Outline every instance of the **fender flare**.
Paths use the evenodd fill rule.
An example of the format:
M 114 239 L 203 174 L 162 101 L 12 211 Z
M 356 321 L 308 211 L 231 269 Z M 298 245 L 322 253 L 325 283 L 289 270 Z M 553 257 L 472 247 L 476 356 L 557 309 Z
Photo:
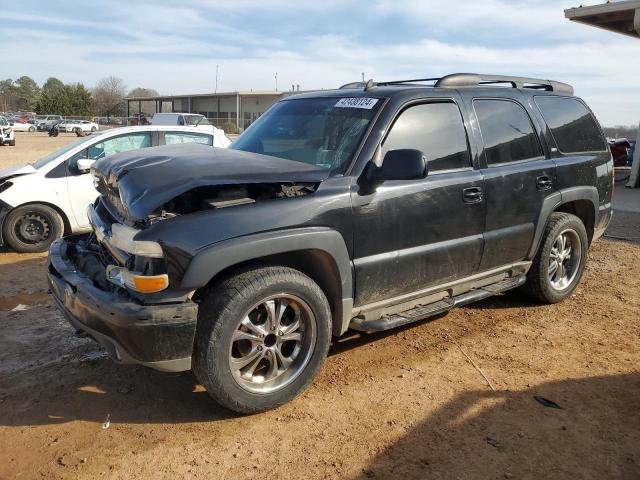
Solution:
M 564 204 L 579 200 L 586 200 L 592 203 L 594 210 L 594 225 L 597 225 L 598 216 L 599 196 L 597 188 L 592 186 L 578 186 L 560 190 L 551 194 L 545 198 L 541 207 L 532 244 L 528 254 L 527 259 L 533 259 L 537 252 L 549 217 L 556 209 Z
M 310 227 L 279 231 L 268 232 L 235 238 L 210 245 L 199 250 L 190 261 L 181 283 L 181 288 L 191 290 L 203 287 L 221 271 L 240 263 L 271 255 L 303 250 L 319 250 L 329 255 L 335 263 L 340 279 L 341 284 L 338 289 L 342 298 L 334 304 L 333 332 L 335 336 L 344 333 L 349 325 L 353 304 L 353 277 L 352 264 L 342 234 L 327 227 Z M 333 299 L 329 299 L 331 304 Z

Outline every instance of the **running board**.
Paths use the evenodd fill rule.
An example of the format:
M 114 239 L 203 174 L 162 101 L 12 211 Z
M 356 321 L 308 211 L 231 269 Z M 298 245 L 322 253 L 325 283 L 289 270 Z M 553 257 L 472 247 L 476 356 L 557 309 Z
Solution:
M 457 296 L 444 299 L 430 304 L 417 306 L 417 307 L 397 314 L 389 315 L 373 320 L 365 320 L 361 318 L 355 318 L 350 321 L 350 328 L 358 331 L 373 332 L 388 330 L 444 313 L 457 306 L 463 306 L 495 295 L 518 287 L 525 283 L 526 279 L 526 275 L 522 274 L 521 275 L 503 280 L 499 282 L 475 289 Z

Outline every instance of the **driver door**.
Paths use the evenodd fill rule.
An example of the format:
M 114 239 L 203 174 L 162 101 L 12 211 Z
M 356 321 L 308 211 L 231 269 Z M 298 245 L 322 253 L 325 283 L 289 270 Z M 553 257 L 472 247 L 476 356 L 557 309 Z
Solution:
M 399 303 L 403 296 L 434 286 L 469 276 L 477 272 L 482 255 L 485 212 L 482 175 L 473 166 L 469 151 L 466 131 L 458 105 L 451 99 L 437 99 L 407 106 L 399 113 L 381 147 L 381 159 L 389 150 L 404 149 L 420 150 L 427 159 L 427 177 L 414 180 L 388 180 L 377 186 L 373 192 L 360 192 L 352 194 L 354 213 L 354 262 L 356 282 L 355 306 L 363 306 L 382 302 Z
M 99 160 L 118 153 L 152 146 L 152 132 L 135 132 L 114 137 L 94 143 L 76 154 L 67 161 L 67 191 L 69 200 L 76 222 L 81 229 L 90 227 L 86 211 L 88 206 L 94 202 L 98 195 L 93 185 L 93 180 L 89 171 L 79 171 L 78 166 L 78 160 L 83 159 Z

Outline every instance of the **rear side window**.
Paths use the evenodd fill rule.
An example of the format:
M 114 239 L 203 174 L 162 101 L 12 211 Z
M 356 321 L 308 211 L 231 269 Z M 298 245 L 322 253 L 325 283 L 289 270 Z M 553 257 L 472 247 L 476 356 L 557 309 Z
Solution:
M 592 114 L 581 101 L 575 98 L 547 96 L 536 96 L 535 101 L 552 133 L 559 150 L 564 153 L 596 152 L 606 150 L 606 146 L 599 128 Z
M 543 155 L 539 140 L 531 122 L 530 117 L 522 106 L 515 102 L 507 100 L 487 99 L 476 99 L 473 104 L 478 119 L 482 137 L 485 147 L 485 154 L 488 166 L 537 158 Z
M 198 143 L 208 145 L 210 146 L 213 145 L 213 136 L 208 134 L 191 133 L 181 132 L 166 132 L 165 135 L 165 144 L 169 145 L 173 144 L 188 143 Z
M 450 102 L 445 103 L 429 103 L 412 106 L 403 111 L 394 123 L 382 146 L 382 156 L 389 150 L 402 149 L 416 149 L 422 151 L 427 159 L 429 172 L 470 167 L 470 156 L 468 150 L 466 133 L 458 106 Z

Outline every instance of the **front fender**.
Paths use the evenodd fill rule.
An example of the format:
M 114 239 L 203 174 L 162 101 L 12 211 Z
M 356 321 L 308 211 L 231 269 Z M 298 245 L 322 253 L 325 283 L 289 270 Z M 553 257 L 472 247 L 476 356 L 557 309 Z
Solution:
M 344 333 L 349 324 L 353 300 L 353 281 L 352 264 L 343 237 L 336 231 L 326 227 L 308 227 L 262 233 L 239 237 L 214 244 L 197 251 L 187 267 L 180 288 L 191 290 L 204 287 L 219 273 L 228 268 L 241 263 L 272 255 L 305 250 L 318 250 L 326 253 L 334 260 L 340 279 L 341 300 L 334 303 L 334 334 L 338 335 Z

